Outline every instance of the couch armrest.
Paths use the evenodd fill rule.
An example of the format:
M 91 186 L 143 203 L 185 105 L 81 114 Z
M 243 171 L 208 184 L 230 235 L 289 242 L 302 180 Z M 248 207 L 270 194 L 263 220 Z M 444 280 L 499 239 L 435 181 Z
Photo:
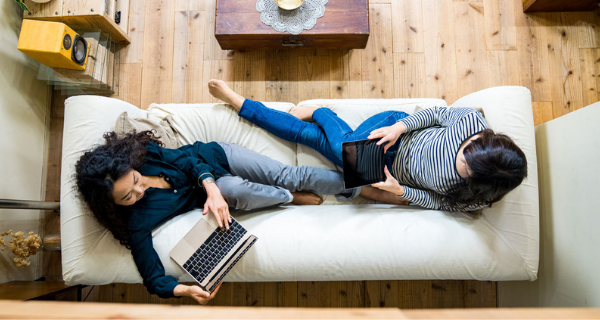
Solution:
M 503 200 L 484 210 L 483 219 L 487 219 L 496 229 L 500 237 L 505 241 L 523 258 L 523 262 L 530 271 L 531 280 L 536 280 L 539 261 L 539 203 L 537 163 L 531 93 L 526 87 L 504 86 L 486 89 L 468 95 L 456 101 L 452 107 L 464 107 L 481 108 L 489 125 L 494 131 L 507 134 L 516 142 L 526 155 L 528 164 L 528 178 L 518 187 L 507 195 Z

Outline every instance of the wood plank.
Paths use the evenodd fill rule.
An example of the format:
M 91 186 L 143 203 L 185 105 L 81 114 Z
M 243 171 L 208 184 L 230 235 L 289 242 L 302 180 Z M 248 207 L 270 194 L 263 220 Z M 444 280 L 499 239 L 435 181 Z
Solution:
M 307 55 L 298 57 L 299 64 L 298 65 L 298 80 L 303 84 L 298 86 L 298 99 L 301 101 L 311 99 L 328 99 L 330 94 L 329 85 L 329 57 L 325 56 L 309 56 Z
M 294 80 L 298 79 L 299 65 L 298 55 L 296 50 L 291 51 L 285 50 L 270 50 L 266 52 L 266 59 L 265 74 L 266 84 L 265 101 L 274 101 L 291 102 L 295 104 L 299 102 L 298 93 L 298 82 Z
M 593 12 L 577 13 L 576 15 L 579 19 L 577 26 L 579 30 L 579 48 L 596 48 L 600 47 L 600 9 Z
M 366 48 L 362 53 L 361 71 L 362 89 L 362 98 L 390 98 L 394 96 L 393 85 L 393 55 L 389 48 L 392 48 L 392 32 L 391 9 L 390 5 L 380 4 L 370 6 L 370 28 L 373 33 Z
M 130 28 L 129 24 L 130 12 L 131 12 L 130 7 L 131 9 L 130 2 L 131 0 L 113 0 L 116 2 L 115 9 L 115 13 L 119 11 L 121 12 L 120 24 L 116 24 L 126 33 L 129 34 L 129 28 Z M 145 11 L 140 9 L 142 9 L 142 8 L 135 6 L 133 11 L 138 10 Z M 109 16 L 113 16 L 111 15 L 109 14 Z
M 364 50 L 350 50 L 348 56 L 348 67 L 350 76 L 349 85 L 348 83 L 349 91 L 349 97 L 354 99 L 363 97 L 362 92 L 363 85 L 362 80 L 362 63 L 363 59 L 362 57 Z
M 128 33 L 132 42 L 123 49 L 121 59 L 122 63 L 141 63 L 143 58 L 144 38 L 145 16 L 145 0 L 129 0 L 130 7 L 129 12 Z
M 330 297 L 330 307 L 335 308 L 354 308 L 365 307 L 365 281 L 334 281 L 329 283 L 331 299 Z
M 490 87 L 499 86 L 517 86 L 521 85 L 519 73 L 519 64 L 517 63 L 518 59 L 518 53 L 515 51 L 488 51 L 489 85 Z
M 571 13 L 554 13 L 546 15 L 556 23 L 551 26 L 548 35 L 548 45 L 550 76 L 553 80 L 552 87 L 553 115 L 557 117 L 583 107 L 583 98 L 581 82 L 581 71 L 578 45 L 576 39 L 578 35 L 575 29 L 570 27 L 573 21 Z
M 330 63 L 330 99 L 344 99 L 348 98 L 349 94 L 349 87 L 348 85 L 350 77 L 349 64 L 349 54 L 348 50 L 331 50 Z
M 232 296 L 232 305 L 237 306 L 247 306 L 260 307 L 264 305 L 264 283 L 242 282 L 233 283 Z
M 399 307 L 399 281 L 365 281 L 365 307 L 376 308 L 395 308 Z
M 426 88 L 425 97 L 445 99 L 450 105 L 458 99 L 456 60 L 456 50 L 452 0 L 422 0 L 424 21 L 428 21 L 424 25 L 424 42 L 425 54 L 424 58 L 425 62 Z
M 234 81 L 235 77 L 234 72 L 234 60 L 222 59 L 224 60 L 214 60 L 204 61 L 203 73 L 203 79 L 202 92 L 203 102 L 221 102 L 221 101 L 211 96 L 208 90 L 207 82 L 211 79 L 220 79 L 226 82 L 230 87 L 234 87 Z
M 413 280 L 409 281 L 398 281 L 398 306 L 403 309 L 413 309 L 430 308 L 435 306 L 439 307 L 432 302 L 432 285 L 431 281 L 425 280 Z
M 600 101 L 600 48 L 596 48 L 594 49 L 580 49 L 581 64 L 582 72 L 583 106 L 586 106 L 596 102 Z
M 421 0 L 396 0 L 391 2 L 391 7 L 393 19 L 393 53 L 410 52 L 424 52 L 424 39 L 423 12 Z
M 4 318 L 25 318 L 80 319 L 112 319 L 116 318 L 139 319 L 146 319 L 150 318 L 159 319 L 260 319 L 311 319 L 320 318 L 343 319 L 404 319 L 401 311 L 397 309 L 361 309 L 357 308 L 339 309 L 332 308 L 324 309 L 280 308 L 224 307 L 178 306 L 153 305 L 113 304 L 69 302 L 35 301 L 24 302 L 16 301 L 0 301 L 0 316 Z
M 208 305 L 221 306 L 233 306 L 233 290 L 234 284 L 230 282 L 224 282 L 221 286 L 218 293 L 215 297 Z M 198 305 L 194 300 L 190 303 L 193 305 Z
M 331 304 L 331 298 L 329 282 L 319 281 L 310 281 L 308 282 L 298 282 L 298 307 L 303 308 L 328 308 Z
M 486 40 L 488 50 L 517 50 L 515 20 L 515 0 L 484 0 L 484 8 L 486 32 Z
M 185 103 L 187 99 L 187 90 L 186 82 L 188 79 L 188 56 L 190 53 L 188 49 L 191 43 L 188 39 L 188 32 L 191 28 L 191 20 L 189 16 L 191 14 L 185 10 L 183 11 L 175 11 L 175 25 L 173 47 L 173 55 L 171 101 L 173 103 Z M 185 7 L 187 8 L 187 2 Z
M 546 122 L 554 119 L 552 102 L 533 102 L 532 104 L 534 120 L 534 125 L 536 126 L 542 124 Z
M 42 18 L 56 16 L 61 16 L 63 13 L 63 1 L 52 1 L 45 3 L 36 3 L 30 0 L 25 0 L 24 2 L 27 6 L 29 8 L 30 12 L 23 11 L 23 18 Z
M 173 47 L 175 22 L 174 9 L 175 2 L 166 0 L 150 0 L 146 2 L 145 21 L 145 33 L 153 36 L 144 38 L 144 45 L 142 79 L 142 95 L 141 103 L 144 109 L 152 103 L 166 103 L 170 102 L 172 98 L 173 56 Z
M 568 1 L 560 0 L 523 0 L 524 11 L 528 13 L 537 12 L 555 12 L 578 11 L 589 11 L 593 10 L 597 8 L 597 2 L 594 0 L 572 0 Z
M 206 19 L 204 31 L 205 31 L 204 45 L 205 43 L 204 52 L 204 60 L 233 59 L 235 52 L 228 50 L 222 50 L 215 37 L 215 22 L 216 4 L 216 0 L 205 1 L 205 10 L 206 14 L 205 19 Z
M 259 51 L 256 50 L 252 51 L 241 52 L 235 55 L 234 74 L 234 86 L 231 88 L 236 92 L 249 99 L 260 101 L 264 101 L 266 96 L 265 70 L 266 68 L 266 55 L 265 51 Z
M 207 82 L 204 82 L 204 51 L 205 21 L 206 13 L 203 11 L 189 11 L 188 20 L 188 25 L 190 29 L 188 31 L 188 44 L 186 47 L 187 69 L 185 85 L 185 101 L 188 103 L 203 103 L 207 99 L 204 95 L 205 90 L 207 90 Z
M 464 282 L 464 289 L 463 294 L 465 302 L 465 308 L 496 308 L 498 304 L 497 289 L 497 282 L 489 281 L 483 281 L 469 280 Z
M 298 307 L 298 287 L 297 282 L 268 282 L 264 284 L 264 307 Z
M 0 300 L 28 300 L 42 298 L 68 290 L 71 286 L 65 285 L 64 281 L 14 281 L 0 284 Z
M 521 85 L 530 89 L 532 93 L 532 101 L 552 101 L 552 84 L 553 80 L 550 76 L 548 50 L 547 31 L 549 28 L 544 25 L 546 21 L 545 17 L 539 14 L 524 15 L 519 8 L 515 8 L 516 12 L 517 34 L 517 41 L 520 76 L 521 76 Z
M 149 104 L 147 101 L 142 104 L 142 70 L 143 66 L 142 63 L 122 63 L 120 66 L 119 74 L 118 94 L 111 97 L 120 99 L 130 103 L 140 108 L 144 109 L 148 108 Z
M 600 315 L 600 310 L 591 308 L 566 308 L 562 309 L 550 308 L 533 308 L 529 309 L 513 308 L 489 309 L 452 309 L 436 310 L 432 309 L 428 310 L 402 310 L 403 315 L 408 319 L 500 319 L 587 319 L 598 318 Z
M 426 96 L 425 73 L 425 66 L 424 53 L 394 53 L 394 77 L 395 97 L 400 98 L 421 98 Z
M 486 40 L 485 33 L 484 7 L 481 3 L 471 2 L 453 2 L 453 10 L 455 21 L 455 28 L 457 71 L 458 97 L 461 97 L 479 90 L 484 89 L 489 87 L 487 65 L 487 54 L 484 44 Z

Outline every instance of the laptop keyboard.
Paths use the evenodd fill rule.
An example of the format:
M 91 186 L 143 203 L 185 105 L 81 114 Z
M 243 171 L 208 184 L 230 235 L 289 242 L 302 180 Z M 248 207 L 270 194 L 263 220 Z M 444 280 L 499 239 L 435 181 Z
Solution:
M 236 220 L 232 219 L 229 230 L 221 231 L 218 227 L 213 233 L 187 261 L 183 266 L 194 278 L 200 282 L 206 278 L 210 273 L 223 259 L 233 247 L 247 232 Z

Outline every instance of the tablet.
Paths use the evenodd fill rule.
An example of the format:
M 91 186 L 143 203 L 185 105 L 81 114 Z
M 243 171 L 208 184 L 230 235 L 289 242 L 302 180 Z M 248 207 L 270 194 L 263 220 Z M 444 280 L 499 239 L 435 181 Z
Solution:
M 354 188 L 380 182 L 385 180 L 385 175 L 384 171 L 385 161 L 384 144 L 378 146 L 377 143 L 380 139 L 373 140 L 361 140 L 342 143 L 342 153 L 344 181 L 344 185 L 346 189 Z

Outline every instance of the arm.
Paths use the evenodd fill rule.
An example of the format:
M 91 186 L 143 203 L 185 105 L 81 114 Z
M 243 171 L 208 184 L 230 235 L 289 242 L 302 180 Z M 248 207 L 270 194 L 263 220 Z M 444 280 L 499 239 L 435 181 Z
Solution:
M 205 304 L 213 298 L 216 294 L 220 285 L 210 295 L 198 286 L 188 286 L 179 284 L 175 277 L 165 275 L 164 268 L 153 246 L 151 233 L 136 232 L 131 235 L 131 251 L 138 270 L 149 293 L 156 294 L 161 298 L 167 298 L 185 296 L 191 297 L 201 304 Z
M 135 263 L 146 287 L 149 293 L 156 294 L 162 298 L 169 298 L 174 297 L 174 288 L 179 284 L 174 276 L 166 276 L 164 268 L 156 252 L 153 247 L 151 232 L 132 232 L 129 243 L 131 247 L 131 251 Z
M 206 155 L 201 155 L 199 150 L 203 143 L 197 142 L 195 144 L 184 146 L 178 149 L 168 149 L 162 148 L 153 143 L 148 150 L 152 152 L 158 153 L 158 157 L 176 167 L 194 180 L 197 185 L 205 189 L 207 196 L 207 200 L 204 207 L 203 214 L 207 214 L 209 210 L 212 211 L 219 225 L 223 229 L 229 229 L 229 224 L 231 221 L 228 205 L 222 196 L 220 191 L 215 182 L 215 178 L 213 174 L 217 170 L 204 162 L 202 157 L 205 156 L 215 159 L 220 156 L 211 153 L 209 148 Z M 219 173 L 224 173 L 221 168 Z
M 408 187 L 404 187 L 404 193 L 402 197 L 422 207 L 430 209 L 447 211 L 454 212 L 465 212 L 477 210 L 486 207 L 485 205 L 470 205 L 460 209 L 447 205 L 444 200 L 444 196 L 433 191 L 417 189 Z
M 462 119 L 471 114 L 480 115 L 476 110 L 469 108 L 436 107 L 427 108 L 397 121 L 404 123 L 407 132 L 409 132 L 434 126 L 448 127 L 457 123 Z
M 473 205 L 460 209 L 445 205 L 444 196 L 433 191 L 418 189 L 400 185 L 396 179 L 391 175 L 386 165 L 384 171 L 386 176 L 386 180 L 372 185 L 372 186 L 395 194 L 413 203 L 425 208 L 437 210 L 452 211 L 456 212 L 461 211 L 474 211 L 486 207 L 481 205 Z
M 460 121 L 468 117 L 473 117 L 478 119 L 471 119 L 476 123 L 485 123 L 482 114 L 473 109 L 469 108 L 434 107 L 425 109 L 407 117 L 399 120 L 394 125 L 380 128 L 372 131 L 367 139 L 373 139 L 382 138 L 377 144 L 380 145 L 387 142 L 384 151 L 396 143 L 397 139 L 404 133 L 435 126 L 439 126 L 446 127 L 459 124 Z

